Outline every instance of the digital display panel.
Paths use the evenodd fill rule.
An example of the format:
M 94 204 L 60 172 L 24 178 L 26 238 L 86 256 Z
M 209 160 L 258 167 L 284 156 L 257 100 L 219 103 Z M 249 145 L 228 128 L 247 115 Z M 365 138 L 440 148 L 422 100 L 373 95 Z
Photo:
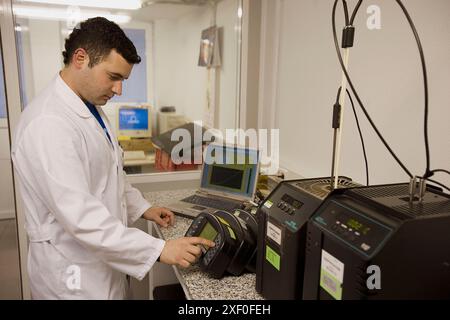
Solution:
M 134 108 L 124 108 L 119 110 L 119 130 L 148 130 L 149 126 L 148 121 L 148 109 L 137 108 L 133 109 Z
M 371 229 L 360 222 L 352 218 L 350 220 L 349 218 L 345 224 L 356 231 L 360 232 L 363 234 L 367 234 L 370 230 Z
M 208 221 L 199 235 L 199 237 L 207 239 L 213 242 L 218 233 L 214 228 Z
M 295 208 L 295 209 L 299 209 L 303 204 L 303 203 L 293 198 L 287 194 L 284 194 L 282 198 L 282 202 L 283 201 L 289 204 Z
M 206 222 L 206 223 L 203 228 L 203 229 L 199 235 L 199 237 L 212 241 L 214 241 L 214 240 L 218 233 L 214 227 L 208 222 Z M 202 245 L 200 245 L 200 247 L 204 255 L 208 249 L 206 246 Z

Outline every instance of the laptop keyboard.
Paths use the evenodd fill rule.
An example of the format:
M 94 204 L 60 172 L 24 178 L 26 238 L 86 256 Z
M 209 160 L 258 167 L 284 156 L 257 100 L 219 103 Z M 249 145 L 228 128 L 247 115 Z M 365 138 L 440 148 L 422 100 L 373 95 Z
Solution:
M 240 208 L 241 204 L 240 203 L 223 200 L 219 199 L 215 199 L 204 197 L 203 197 L 196 195 L 192 195 L 182 200 L 182 201 L 202 206 L 209 207 L 221 210 L 232 212 L 236 209 Z

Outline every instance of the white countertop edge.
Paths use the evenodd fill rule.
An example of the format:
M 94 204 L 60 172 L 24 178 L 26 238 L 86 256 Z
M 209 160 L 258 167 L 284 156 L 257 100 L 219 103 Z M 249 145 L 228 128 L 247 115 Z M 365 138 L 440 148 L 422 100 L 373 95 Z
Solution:
M 192 300 L 192 297 L 190 293 L 189 289 L 188 289 L 183 277 L 178 269 L 178 267 L 174 265 L 170 266 L 172 267 L 178 280 L 180 281 L 180 285 L 181 285 L 184 292 L 187 300 Z M 153 228 L 157 231 L 156 232 L 161 239 L 165 240 L 161 231 L 159 227 L 153 222 L 149 221 L 148 224 L 149 229 L 150 231 L 152 227 Z
M 161 182 L 167 182 L 184 181 L 195 180 L 200 181 L 201 171 L 199 170 L 194 170 L 190 171 L 170 172 L 163 172 L 144 174 L 135 174 L 127 175 L 127 181 L 131 184 L 156 183 Z

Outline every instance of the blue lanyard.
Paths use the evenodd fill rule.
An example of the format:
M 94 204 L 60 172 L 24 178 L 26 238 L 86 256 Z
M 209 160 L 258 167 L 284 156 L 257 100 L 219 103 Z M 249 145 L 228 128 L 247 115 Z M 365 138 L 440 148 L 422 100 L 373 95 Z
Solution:
M 94 116 L 97 120 L 103 129 L 109 140 L 112 146 L 113 146 L 113 144 L 110 136 L 104 122 L 99 113 L 96 107 L 92 104 L 88 102 L 85 102 L 86 105 L 90 111 Z

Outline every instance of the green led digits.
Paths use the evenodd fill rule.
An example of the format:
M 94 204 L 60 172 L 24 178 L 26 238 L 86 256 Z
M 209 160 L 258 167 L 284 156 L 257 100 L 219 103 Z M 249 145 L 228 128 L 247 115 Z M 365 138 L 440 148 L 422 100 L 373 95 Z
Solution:
M 365 235 L 370 229 L 371 228 L 364 225 L 358 221 L 354 219 L 349 219 L 346 223 L 346 225 L 353 229 L 353 230 L 358 231 Z
M 358 231 L 364 226 L 359 222 L 354 219 L 349 219 L 346 223 L 346 225 L 355 230 Z

